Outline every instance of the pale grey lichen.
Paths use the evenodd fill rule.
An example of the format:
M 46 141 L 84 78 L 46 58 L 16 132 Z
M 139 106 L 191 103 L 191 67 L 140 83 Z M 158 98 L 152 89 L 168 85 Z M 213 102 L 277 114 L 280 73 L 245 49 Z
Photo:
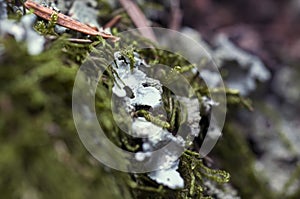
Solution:
M 239 48 L 230 41 L 228 37 L 223 34 L 219 34 L 216 38 L 214 43 L 217 47 L 213 54 L 216 59 L 218 65 L 221 66 L 224 62 L 229 61 L 236 61 L 241 70 L 234 70 L 239 72 L 236 72 L 226 80 L 227 86 L 234 89 L 238 89 L 242 95 L 247 95 L 251 91 L 253 91 L 256 87 L 256 79 L 262 82 L 267 80 L 271 77 L 271 73 L 267 70 L 262 61 L 256 56 L 250 54 Z M 232 69 L 231 73 L 235 72 Z
M 265 108 L 258 111 L 253 115 L 250 121 L 250 126 L 252 126 L 251 132 L 251 136 L 256 138 L 255 143 L 256 147 L 260 153 L 260 158 L 255 163 L 256 172 L 261 173 L 262 176 L 268 180 L 270 188 L 275 193 L 284 193 L 286 195 L 290 195 L 296 192 L 300 182 L 299 178 L 294 178 L 295 172 L 298 166 L 297 163 L 300 157 L 299 143 L 300 139 L 299 130 L 300 126 L 299 119 L 292 112 L 290 108 L 280 105 L 269 99 L 267 99 L 263 102 L 266 103 Z M 289 113 L 294 117 L 291 118 L 286 118 L 285 113 L 286 109 L 289 109 Z
M 0 20 L 8 19 L 7 18 L 7 5 L 5 0 L 0 0 Z
M 25 41 L 27 44 L 28 53 L 31 55 L 36 55 L 42 52 L 44 48 L 44 45 L 45 41 L 44 37 L 38 34 L 33 28 L 33 24 L 36 20 L 36 16 L 33 14 L 29 14 L 22 17 L 20 22 L 16 22 L 15 20 L 1 20 L 0 23 L 0 35 L 3 36 L 7 34 L 12 35 L 13 35 L 16 40 L 16 41 L 20 42 L 21 41 Z
M 214 196 L 215 199 L 239 199 L 241 198 L 237 195 L 237 191 L 233 189 L 230 185 L 231 184 L 225 184 L 220 187 L 215 183 L 210 181 L 205 181 L 204 184 L 206 187 L 206 191 L 209 195 Z
M 209 112 L 213 106 L 218 106 L 219 104 L 220 103 L 216 102 L 208 97 L 207 96 L 203 96 L 201 99 L 202 101 L 202 105 L 201 103 L 203 110 L 204 108 L 205 113 L 209 113 Z
M 98 27 L 96 28 L 100 29 L 100 25 L 98 23 L 98 18 L 97 20 L 98 14 L 98 10 L 94 8 L 97 6 L 97 1 L 93 0 L 77 0 L 75 1 L 74 1 L 70 10 L 69 11 L 69 15 L 73 18 L 81 22 L 89 25 L 93 27 Z
M 22 17 L 21 22 L 26 31 L 25 39 L 28 45 L 28 50 L 29 54 L 34 55 L 36 55 L 42 52 L 44 48 L 44 45 L 45 41 L 44 37 L 40 35 L 35 31 L 32 29 L 34 21 L 35 23 L 36 17 L 35 15 L 26 15 Z
M 191 98 L 181 97 L 178 96 L 179 101 L 186 105 L 187 107 L 188 114 L 187 112 L 187 121 L 186 121 L 189 126 L 191 130 L 191 135 L 189 139 L 191 141 L 196 137 L 199 135 L 200 130 L 200 126 L 199 124 L 201 119 L 200 112 L 200 107 L 197 105 L 199 105 L 198 98 L 190 99 Z
M 151 122 L 140 116 L 134 116 L 131 114 L 142 109 L 144 109 L 156 116 L 163 114 L 164 110 L 162 100 L 162 85 L 160 81 L 149 77 L 141 68 L 145 67 L 149 67 L 144 60 L 140 59 L 138 54 L 134 53 L 134 67 L 130 66 L 130 60 L 119 52 L 114 53 L 115 60 L 115 64 L 113 67 L 115 74 L 115 83 L 112 89 L 115 96 L 115 103 L 123 107 L 127 113 L 129 129 L 133 137 L 139 137 L 143 139 L 142 150 L 136 153 L 135 157 L 137 161 L 143 161 L 152 155 L 152 152 L 156 150 L 163 150 L 165 157 L 157 157 L 157 163 L 159 166 L 160 170 L 148 173 L 149 177 L 158 183 L 167 186 L 172 189 L 183 188 L 184 182 L 177 170 L 179 162 L 176 151 L 171 151 L 167 149 L 160 149 L 166 144 L 171 141 L 182 147 L 186 145 L 185 140 L 179 135 L 175 136 L 165 128 Z M 191 131 L 194 138 L 199 132 L 199 128 L 196 127 L 200 120 L 200 115 L 194 118 L 199 110 L 197 109 L 188 113 L 192 114 L 188 118 L 188 124 L 192 125 L 192 129 Z M 189 106 L 194 106 L 195 99 L 191 101 L 187 99 L 182 98 L 178 101 L 184 101 L 184 104 L 189 104 Z M 120 109 L 114 109 L 121 113 Z M 117 102 L 119 98 L 121 102 Z M 117 121 L 119 117 L 115 117 Z M 196 126 L 192 124 L 196 122 Z
M 201 45 L 213 58 L 219 68 L 228 70 L 228 76 L 224 78 L 226 86 L 232 89 L 236 89 L 240 91 L 240 94 L 245 96 L 255 89 L 257 85 L 257 81 L 264 82 L 270 79 L 271 75 L 270 71 L 266 67 L 260 58 L 245 51 L 234 44 L 226 35 L 221 33 L 216 35 L 212 42 L 212 47 L 205 42 L 202 38 L 198 31 L 188 28 L 183 28 L 181 31 L 186 35 L 201 44 Z M 210 87 L 215 87 L 220 84 L 218 76 L 221 75 L 216 71 L 210 71 L 206 68 L 200 71 L 200 77 L 203 78 Z M 188 43 L 179 43 L 179 45 L 182 45 L 187 52 L 192 55 L 200 52 L 194 52 Z M 225 64 L 229 62 L 237 62 L 237 65 L 231 64 Z
M 162 138 L 162 134 L 164 134 L 165 133 L 163 129 L 160 127 L 153 124 L 142 117 L 137 117 L 132 124 L 133 137 L 134 136 L 139 137 L 147 137 L 151 138 L 151 146 L 155 145 L 160 142 Z
M 178 161 L 174 163 L 174 164 L 170 169 L 162 170 L 155 171 L 150 173 L 149 174 L 148 176 L 153 180 L 154 180 L 160 184 L 164 185 L 172 189 L 184 188 L 184 181 L 178 172 L 177 172 L 179 161 Z
M 55 0 L 31 0 L 42 5 L 50 8 L 58 12 L 60 12 L 66 14 L 68 10 L 69 10 L 72 5 L 74 1 L 75 0 L 62 0 L 64 1 L 58 0 L 59 1 Z
M 220 83 L 221 83 L 220 80 L 220 75 L 218 73 L 211 71 L 207 69 L 203 69 L 202 71 L 201 69 L 199 76 L 200 74 L 200 77 L 206 81 L 204 82 L 212 88 L 217 88 Z
M 300 92 L 299 85 L 300 87 L 299 71 L 298 73 L 296 69 L 286 66 L 288 67 L 283 67 L 276 72 L 273 81 L 272 86 L 273 90 L 276 94 L 280 96 L 290 103 L 297 105 L 299 101 Z

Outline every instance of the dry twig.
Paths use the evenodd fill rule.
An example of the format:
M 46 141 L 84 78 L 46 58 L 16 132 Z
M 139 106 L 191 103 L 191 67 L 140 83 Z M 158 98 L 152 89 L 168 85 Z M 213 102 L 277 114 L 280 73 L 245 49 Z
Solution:
M 119 39 L 119 38 L 107 33 L 100 31 L 95 30 L 87 25 L 84 24 L 77 21 L 66 15 L 59 13 L 57 13 L 58 18 L 57 20 L 57 24 L 79 32 L 81 32 L 90 35 L 96 36 L 98 35 L 106 39 L 111 39 L 115 41 Z M 51 20 L 51 16 L 56 13 L 55 11 L 49 8 L 47 8 L 39 4 L 29 0 L 24 3 L 24 4 L 27 9 L 33 9 L 35 14 L 40 17 L 46 20 Z
M 103 26 L 103 29 L 110 28 L 114 26 L 121 20 L 122 16 L 120 15 L 116 15 L 118 16 L 113 17 L 113 19 L 112 19 Z
M 169 28 L 175 30 L 179 30 L 180 26 L 181 26 L 182 18 L 182 13 L 180 7 L 180 0 L 172 0 L 171 3 L 171 18 L 169 26 Z
M 145 27 L 149 27 L 148 24 L 147 20 L 145 16 L 138 6 L 132 1 L 130 0 L 120 0 L 121 5 L 122 5 L 130 17 L 137 28 L 141 28 L 139 30 L 142 35 L 147 38 L 153 41 L 156 41 L 156 38 L 153 32 L 150 28 L 143 28 Z

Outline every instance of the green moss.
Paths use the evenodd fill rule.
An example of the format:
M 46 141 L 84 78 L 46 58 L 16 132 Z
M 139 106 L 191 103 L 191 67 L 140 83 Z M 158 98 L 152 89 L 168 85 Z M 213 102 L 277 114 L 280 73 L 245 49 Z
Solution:
M 21 198 L 26 196 L 32 198 L 98 198 L 102 196 L 106 198 L 131 198 L 128 187 L 124 185 L 129 178 L 128 174 L 111 171 L 107 171 L 92 158 L 81 143 L 76 132 L 73 122 L 70 104 L 73 84 L 78 67 L 75 61 L 70 59 L 62 50 L 68 43 L 64 40 L 57 40 L 44 52 L 37 56 L 29 56 L 24 45 L 11 39 L 0 41 L 4 45 L 5 51 L 0 60 L 0 66 L 6 70 L 0 70 L 0 85 L 1 89 L 0 98 L 1 109 L 0 114 L 1 119 L 0 128 L 1 133 L 0 137 L 1 143 L 0 171 L 1 175 L 0 184 L 1 196 L 5 198 Z
M 134 47 L 132 46 L 131 46 L 127 47 L 127 48 L 120 51 L 121 55 L 123 55 L 123 56 L 128 58 L 130 62 L 130 65 L 131 71 L 134 67 L 135 62 L 134 55 Z
M 142 117 L 144 117 L 147 121 L 152 122 L 152 123 L 157 125 L 158 126 L 168 129 L 172 126 L 168 123 L 169 122 L 163 121 L 160 119 L 151 115 L 152 114 L 144 110 L 140 110 L 136 112 L 137 116 Z
M 41 34 L 44 35 L 53 35 L 57 36 L 58 35 L 55 31 L 54 29 L 58 19 L 58 14 L 56 12 L 52 12 L 54 13 L 52 14 L 50 20 L 47 22 L 40 20 L 42 21 L 37 21 L 37 22 L 34 26 L 35 30 Z

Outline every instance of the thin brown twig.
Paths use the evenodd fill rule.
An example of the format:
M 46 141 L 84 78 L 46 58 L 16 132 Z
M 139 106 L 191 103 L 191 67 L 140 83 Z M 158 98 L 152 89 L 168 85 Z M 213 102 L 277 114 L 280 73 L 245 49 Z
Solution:
M 24 4 L 27 9 L 33 9 L 35 14 L 40 17 L 46 20 L 51 20 L 51 16 L 56 13 L 58 17 L 57 22 L 60 25 L 76 31 L 84 33 L 90 35 L 96 36 L 98 35 L 106 39 L 111 39 L 115 41 L 119 39 L 119 38 L 107 33 L 100 31 L 95 30 L 92 28 L 82 23 L 75 20 L 68 16 L 61 13 L 57 13 L 53 10 L 49 8 L 47 8 L 39 4 L 29 0 L 24 3 Z
M 103 26 L 103 29 L 110 28 L 114 26 L 118 23 L 119 23 L 120 19 L 121 21 L 122 16 L 120 15 L 116 15 L 118 16 L 113 17 L 113 19 L 112 19 Z
M 147 18 L 145 16 L 138 6 L 131 0 L 119 0 L 121 4 L 124 8 L 130 17 L 137 28 L 140 28 L 139 31 L 143 36 L 153 41 L 157 41 L 154 32 L 149 28 L 143 28 L 145 27 L 149 27 L 148 24 Z
M 182 13 L 180 7 L 180 0 L 172 0 L 171 3 L 171 18 L 169 26 L 169 28 L 175 30 L 179 30 L 181 25 L 182 19 Z

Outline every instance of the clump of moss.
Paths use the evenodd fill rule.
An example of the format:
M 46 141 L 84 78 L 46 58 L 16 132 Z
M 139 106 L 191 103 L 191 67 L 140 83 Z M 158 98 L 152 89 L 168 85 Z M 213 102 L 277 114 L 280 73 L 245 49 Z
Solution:
M 57 22 L 58 18 L 58 15 L 55 11 L 51 16 L 50 20 L 48 22 L 42 21 L 37 21 L 37 22 L 34 27 L 36 31 L 44 35 L 57 35 L 55 36 L 59 35 L 55 32 L 55 26 Z

